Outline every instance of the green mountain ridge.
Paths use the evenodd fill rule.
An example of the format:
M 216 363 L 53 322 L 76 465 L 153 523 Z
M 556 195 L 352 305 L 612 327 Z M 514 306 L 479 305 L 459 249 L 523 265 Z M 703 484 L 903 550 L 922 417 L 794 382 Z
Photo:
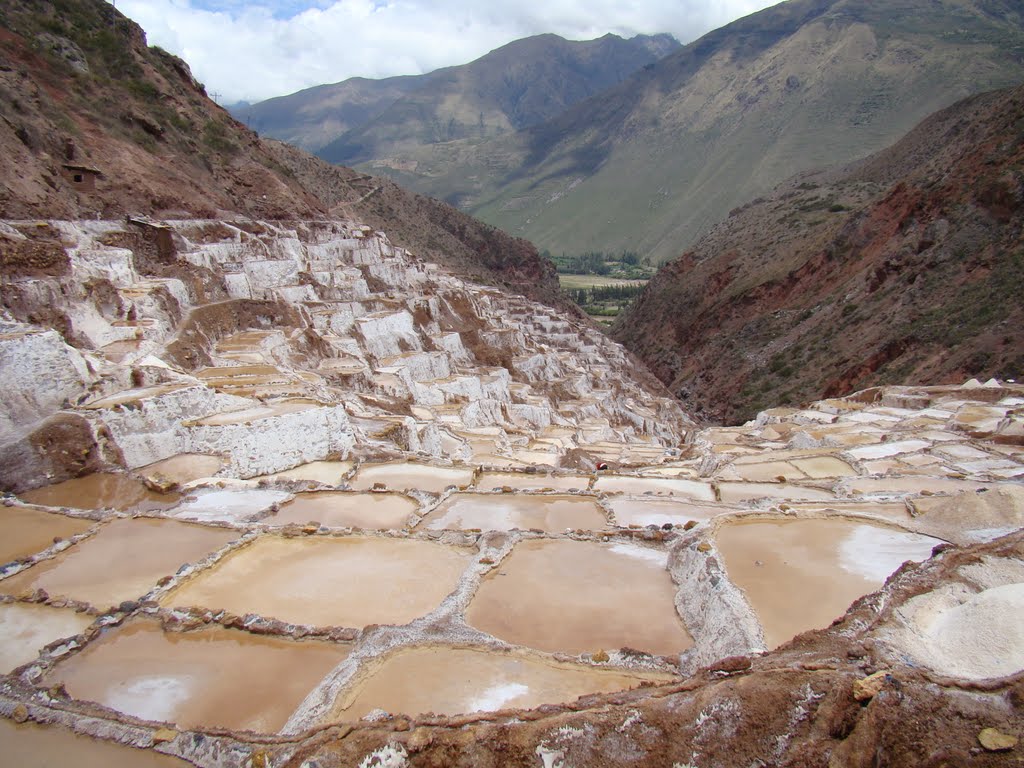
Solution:
M 790 0 L 716 30 L 644 69 L 619 85 L 574 106 L 548 122 L 485 142 L 455 141 L 412 149 L 391 159 L 388 174 L 407 187 L 446 200 L 553 253 L 638 251 L 657 263 L 676 256 L 732 208 L 767 192 L 795 172 L 851 161 L 889 145 L 927 115 L 970 94 L 1024 81 L 1024 26 L 1019 5 L 1005 0 L 896 0 L 883 4 L 862 0 Z

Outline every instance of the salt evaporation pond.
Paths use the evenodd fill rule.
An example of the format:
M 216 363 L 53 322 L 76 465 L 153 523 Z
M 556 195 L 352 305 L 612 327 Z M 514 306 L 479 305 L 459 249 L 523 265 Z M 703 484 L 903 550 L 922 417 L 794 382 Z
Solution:
M 704 522 L 716 516 L 733 510 L 723 507 L 700 505 L 679 501 L 621 498 L 609 499 L 606 503 L 615 516 L 617 526 L 626 527 L 637 525 L 644 527 L 651 525 L 661 526 L 666 524 L 673 525 L 684 525 L 690 521 Z
M 418 511 L 419 506 L 416 501 L 404 495 L 393 493 L 338 492 L 313 492 L 297 494 L 294 499 L 282 505 L 278 512 L 264 521 L 272 525 L 295 523 L 300 524 L 315 522 L 327 527 L 354 527 L 375 530 L 401 529 L 406 527 L 410 516 Z
M 931 537 L 861 522 L 830 518 L 820 519 L 736 521 L 725 524 L 717 531 L 716 539 L 730 577 L 747 595 L 763 626 L 767 647 L 774 648 L 805 630 L 825 627 L 844 613 L 855 599 L 879 588 L 888 576 L 907 560 L 923 561 L 941 541 Z
M 691 646 L 693 641 L 674 608 L 675 588 L 666 569 L 667 555 L 662 551 L 629 543 L 611 545 L 571 540 L 529 540 L 518 543 L 510 555 L 484 577 L 467 611 L 466 620 L 472 626 L 507 641 L 545 651 L 577 653 L 628 647 L 656 654 L 676 654 Z
M 140 597 L 154 588 L 161 577 L 172 575 L 184 564 L 200 560 L 239 536 L 237 532 L 194 525 L 163 519 L 117 519 L 103 526 L 97 534 L 76 544 L 50 560 L 40 562 L 0 583 L 0 592 L 17 595 L 24 590 L 44 589 L 51 597 L 61 595 L 104 608 Z
M 182 727 L 222 727 L 276 733 L 311 689 L 348 654 L 348 648 L 337 644 L 259 636 L 239 630 L 214 627 L 188 632 L 163 632 L 156 621 L 138 620 L 109 631 L 78 653 L 59 663 L 45 678 L 47 685 L 62 683 L 72 698 L 94 701 L 121 712 L 145 719 L 172 723 Z
M 0 718 L 0 744 L 2 748 L 4 764 L 21 768 L 54 768 L 71 765 L 75 768 L 191 768 L 191 764 L 175 758 L 152 751 L 124 746 L 112 741 L 102 741 L 55 726 L 45 727 L 29 723 L 19 725 L 5 718 Z
M 217 456 L 202 454 L 179 454 L 151 464 L 136 471 L 143 477 L 156 479 L 163 478 L 175 484 L 182 485 L 200 478 L 212 477 L 224 467 L 224 460 Z
M 61 609 L 39 604 L 9 603 L 0 605 L 0 674 L 8 673 L 17 667 L 35 660 L 40 649 L 58 639 L 72 637 L 79 634 L 92 624 L 94 617 L 71 609 Z
M 344 478 L 352 469 L 354 464 L 350 461 L 334 460 L 325 460 L 305 463 L 291 469 L 265 476 L 264 477 L 271 480 L 296 481 L 307 481 L 321 483 L 327 485 L 336 486 L 342 483 Z
M 230 488 L 224 489 L 211 488 L 196 490 L 188 495 L 170 514 L 177 518 L 202 522 L 214 522 L 237 523 L 254 521 L 260 518 L 272 507 L 289 498 L 291 494 L 285 491 L 259 488 Z
M 428 514 L 418 527 L 422 529 L 472 529 L 505 531 L 515 528 L 526 530 L 535 529 L 555 533 L 570 529 L 601 530 L 609 527 L 605 516 L 593 498 L 569 496 L 458 493 L 451 496 Z
M 589 487 L 590 477 L 582 475 L 555 475 L 542 472 L 531 473 L 525 472 L 491 472 L 482 472 L 476 483 L 476 488 L 480 490 L 499 490 L 505 488 L 510 488 L 516 490 L 544 490 L 548 489 L 558 491 L 585 490 Z
M 0 564 L 27 557 L 47 549 L 60 539 L 67 539 L 86 531 L 95 523 L 91 520 L 71 517 L 38 509 L 19 507 L 0 507 L 0 525 L 3 531 L 3 536 L 0 540 Z
M 401 462 L 403 463 L 373 464 L 362 465 L 349 483 L 354 490 L 370 490 L 378 483 L 391 490 L 418 490 L 431 493 L 440 494 L 450 486 L 463 488 L 469 486 L 473 480 L 474 470 L 468 467 L 435 467 L 422 464 Z
M 682 478 L 645 477 L 622 475 L 603 475 L 594 482 L 594 492 L 644 494 L 682 496 L 702 501 L 715 501 L 715 493 L 710 483 Z
M 447 715 L 513 708 L 533 708 L 541 705 L 571 701 L 583 695 L 634 688 L 644 682 L 663 682 L 675 679 L 673 675 L 654 673 L 637 673 L 561 663 L 520 653 L 505 653 L 464 648 L 438 647 L 420 647 L 397 651 L 386 658 L 378 668 L 338 699 L 326 721 L 358 720 L 375 709 L 412 715 L 430 712 Z
M 359 627 L 374 623 L 404 624 L 433 610 L 453 590 L 471 558 L 467 551 L 419 540 L 360 537 L 326 538 L 289 538 L 267 535 L 231 554 L 214 567 L 194 577 L 160 601 L 164 606 L 198 606 L 224 609 L 240 615 L 251 613 L 305 625 Z
M 112 473 L 96 473 L 20 493 L 20 498 L 29 503 L 55 507 L 65 507 L 96 510 L 110 508 L 122 511 L 146 511 L 164 509 L 174 505 L 178 500 L 177 494 L 162 494 L 151 491 L 140 481 L 127 475 Z

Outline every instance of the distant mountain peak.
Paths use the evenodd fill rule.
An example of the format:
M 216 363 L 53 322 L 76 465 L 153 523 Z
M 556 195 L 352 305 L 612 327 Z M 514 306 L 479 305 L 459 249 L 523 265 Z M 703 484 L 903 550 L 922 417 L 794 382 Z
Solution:
M 628 40 L 610 33 L 596 40 L 572 41 L 550 32 L 509 42 L 464 65 L 452 66 L 421 75 L 376 80 L 359 78 L 318 86 L 249 106 L 239 115 L 261 132 L 315 152 L 329 161 L 346 164 L 384 159 L 416 147 L 462 139 L 477 141 L 501 135 L 547 120 L 572 105 L 626 79 L 629 75 L 680 46 L 671 35 L 638 35 Z

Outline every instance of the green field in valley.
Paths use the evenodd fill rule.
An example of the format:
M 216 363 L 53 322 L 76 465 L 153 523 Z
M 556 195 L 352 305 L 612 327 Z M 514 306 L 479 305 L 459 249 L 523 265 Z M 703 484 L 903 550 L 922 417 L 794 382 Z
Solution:
M 646 285 L 647 280 L 631 280 L 591 274 L 558 274 L 560 284 L 563 290 L 578 289 L 584 289 L 596 287 L 625 286 L 634 286 L 641 287 Z

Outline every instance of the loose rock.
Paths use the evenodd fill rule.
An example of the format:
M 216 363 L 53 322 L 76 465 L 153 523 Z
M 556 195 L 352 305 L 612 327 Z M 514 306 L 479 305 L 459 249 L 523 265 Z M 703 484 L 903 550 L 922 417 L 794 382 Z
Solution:
M 853 691 L 853 696 L 855 700 L 862 702 L 868 701 L 880 692 L 884 687 L 890 674 L 890 670 L 881 670 L 871 675 L 854 682 Z
M 990 727 L 982 730 L 978 735 L 978 741 L 985 750 L 991 752 L 1000 752 L 1012 750 L 1018 744 L 1018 737 L 1003 733 L 997 729 Z

